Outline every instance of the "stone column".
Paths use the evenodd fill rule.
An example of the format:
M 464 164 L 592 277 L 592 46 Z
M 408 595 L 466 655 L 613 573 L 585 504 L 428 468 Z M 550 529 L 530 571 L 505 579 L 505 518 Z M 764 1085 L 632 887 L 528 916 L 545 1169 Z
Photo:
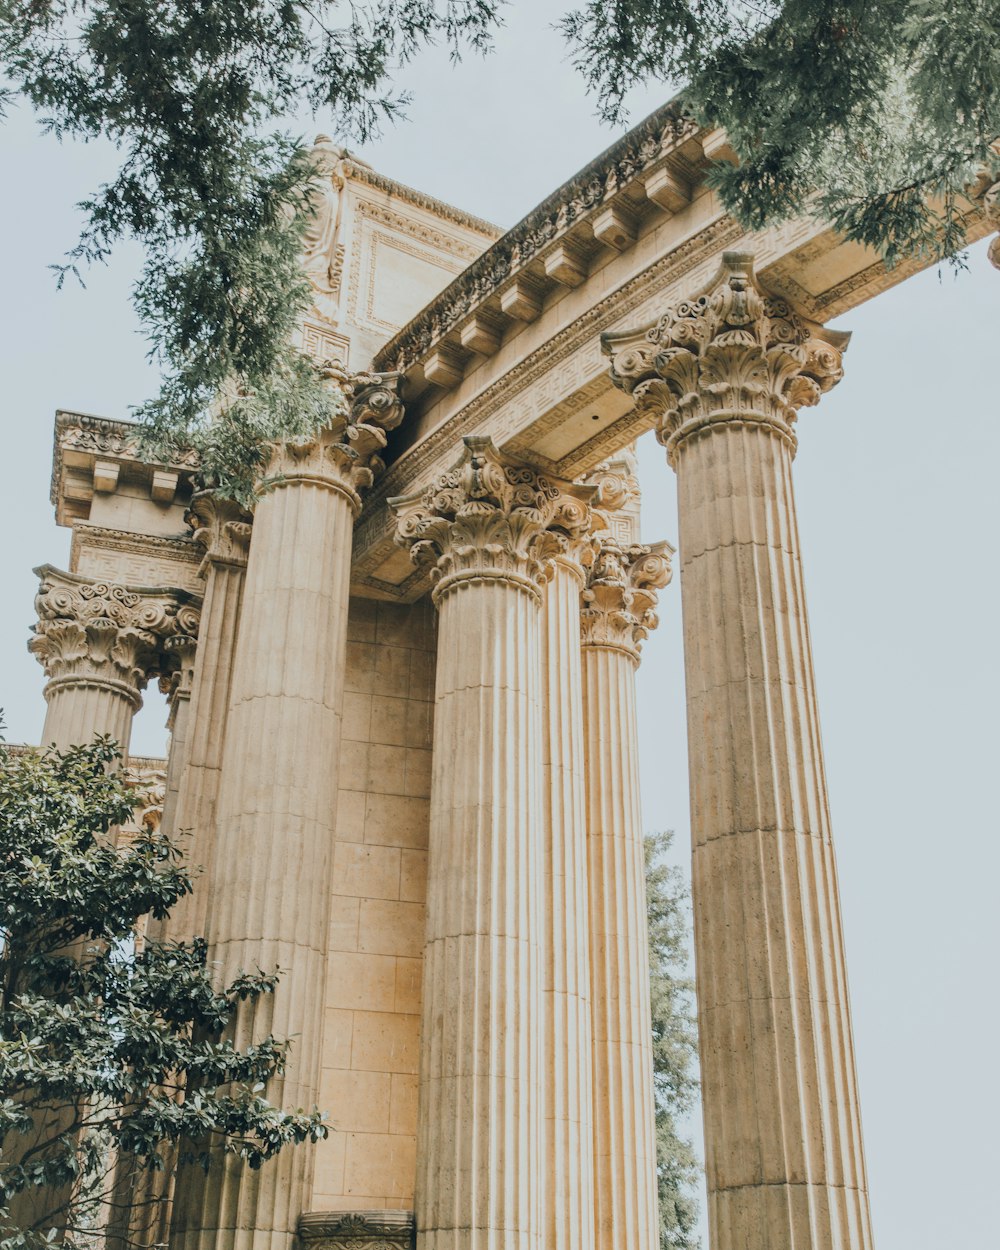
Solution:
M 544 850 L 541 796 L 541 727 L 540 616 L 544 532 L 567 507 L 576 516 L 581 508 L 541 475 L 503 459 L 488 439 L 468 438 L 459 464 L 421 495 L 391 502 L 399 518 L 397 536 L 418 564 L 431 564 L 439 615 L 417 1151 L 416 1220 L 420 1250 L 478 1250 L 485 1246 L 540 1250 L 544 1238 L 543 1196 L 546 1174 L 541 1153 L 543 1117 L 542 980 Z
M 651 415 L 678 478 L 693 843 L 693 892 L 710 1231 L 712 1250 L 870 1250 L 871 1237 L 842 933 L 791 477 L 797 408 L 814 402 L 841 377 L 840 354 L 847 338 L 803 323 L 786 304 L 759 291 L 749 255 L 726 252 L 719 274 L 702 293 L 667 310 L 648 330 L 606 337 L 615 379 Z
M 555 538 L 552 576 L 545 589 L 542 620 L 542 803 L 544 846 L 544 934 L 542 980 L 544 1027 L 543 1083 L 545 1098 L 544 1146 L 546 1213 L 545 1250 L 590 1250 L 594 1249 L 593 1126 L 590 966 L 582 674 L 579 617 L 586 567 L 593 552 L 585 534 L 562 532 Z
M 205 582 L 201 625 L 190 691 L 190 704 L 184 736 L 183 767 L 174 792 L 168 778 L 168 798 L 164 814 L 165 828 L 186 838 L 187 860 L 195 873 L 193 893 L 180 901 L 168 920 L 169 936 L 181 941 L 205 935 L 211 894 L 216 808 L 251 528 L 251 516 L 236 504 L 207 489 L 193 495 L 186 516 L 196 542 L 206 550 L 199 572 Z
M 62 748 L 90 743 L 97 734 L 115 738 L 127 756 L 133 716 L 142 704 L 141 694 L 151 673 L 163 668 L 162 650 L 165 640 L 197 634 L 198 625 L 197 598 L 179 590 L 123 586 L 101 582 L 44 565 L 36 570 L 42 582 L 35 602 L 39 620 L 28 646 L 44 666 L 48 680 L 45 690 L 47 710 L 41 743 Z
M 169 710 L 167 722 L 169 741 L 163 809 L 159 823 L 164 830 L 172 835 L 177 833 L 176 810 L 188 753 L 188 739 L 191 699 L 198 644 L 196 637 L 181 635 L 166 640 L 164 647 L 165 670 L 160 677 L 160 691 L 167 697 Z
M 594 1087 L 594 1151 L 596 1246 L 602 1249 L 655 1250 L 659 1245 L 649 969 L 643 830 L 639 795 L 635 678 L 641 641 L 656 624 L 656 590 L 670 579 L 668 547 L 622 546 L 609 535 L 600 537 L 596 558 L 589 572 L 581 612 L 587 828 L 590 888 L 590 929 Z
M 217 842 L 212 868 L 209 953 L 221 984 L 245 969 L 281 970 L 276 991 L 241 1009 L 232 1040 L 239 1047 L 272 1033 L 293 1041 L 285 1072 L 268 1086 L 267 1099 L 288 1109 L 315 1107 L 319 1090 L 326 954 L 346 646 L 346 630 L 353 523 L 360 505 L 359 490 L 369 484 L 389 429 L 402 418 L 401 406 L 381 378 L 335 376 L 351 405 L 327 429 L 304 441 L 276 445 L 267 468 L 266 488 L 256 510 L 233 673 L 217 808 Z M 291 1246 L 311 1183 L 313 1150 L 297 1145 L 254 1172 L 229 1155 L 215 1154 L 207 1177 L 189 1168 L 177 1179 L 171 1245 L 187 1247 L 282 1250 Z

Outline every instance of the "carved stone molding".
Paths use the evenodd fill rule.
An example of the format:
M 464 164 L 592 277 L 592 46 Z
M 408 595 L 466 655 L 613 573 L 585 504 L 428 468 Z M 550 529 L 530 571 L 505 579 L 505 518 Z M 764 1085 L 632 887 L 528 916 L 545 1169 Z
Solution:
M 987 219 L 994 229 L 1000 230 L 1000 180 L 987 189 L 983 199 L 983 208 Z M 1000 234 L 991 241 L 988 251 L 989 260 L 996 268 L 1000 269 Z
M 79 681 L 112 685 L 127 695 L 137 709 L 141 703 L 140 693 L 153 673 L 168 673 L 176 669 L 185 653 L 193 664 L 193 647 L 199 624 L 198 600 L 186 592 L 167 588 L 137 588 L 96 581 L 61 571 L 47 565 L 35 570 L 42 581 L 35 602 L 39 618 L 28 648 L 43 665 L 51 686 Z M 171 640 L 176 650 L 170 656 L 166 649 Z
M 360 510 L 360 492 L 371 485 L 376 475 L 385 468 L 381 453 L 386 444 L 388 432 L 400 425 L 405 411 L 399 396 L 399 376 L 393 373 L 350 373 L 340 362 L 326 362 L 322 368 L 328 383 L 339 391 L 343 403 L 330 424 L 310 437 L 271 444 L 271 455 L 262 486 L 266 490 L 297 482 L 307 482 L 345 491 L 356 511 Z
M 671 559 L 674 549 L 665 542 L 650 546 L 638 544 L 624 547 L 612 536 L 601 536 L 598 540 L 593 564 L 589 570 L 581 608 L 581 641 L 584 646 L 608 648 L 625 652 L 637 664 L 639 660 L 642 642 L 659 623 L 655 610 L 658 600 L 657 590 L 666 586 L 672 578 Z
M 685 439 L 719 423 L 767 425 L 787 440 L 793 451 L 796 443 L 793 427 L 800 407 L 813 405 L 842 378 L 841 356 L 850 336 L 810 324 L 798 317 L 784 299 L 770 298 L 756 283 L 751 254 L 725 251 L 718 274 L 703 292 L 664 311 L 652 325 L 637 331 L 602 335 L 602 346 L 612 360 L 612 381 L 632 396 L 637 409 L 647 410 L 654 419 L 659 440 L 666 446 L 668 461 L 675 465 L 675 452 Z
M 222 497 L 212 490 L 201 490 L 192 495 L 184 520 L 191 529 L 193 540 L 204 550 L 206 562 L 245 566 L 247 562 L 252 522 L 252 516 L 233 501 Z M 205 567 L 204 561 L 199 573 L 204 577 Z
M 415 565 L 430 568 L 435 603 L 450 588 L 466 579 L 505 579 L 538 597 L 549 572 L 549 562 L 566 544 L 584 534 L 591 526 L 588 499 L 594 488 L 568 486 L 548 478 L 533 469 L 503 456 L 489 438 L 467 437 L 459 463 L 420 494 L 388 501 L 397 519 L 396 542 L 407 548 Z
M 312 1212 L 303 1214 L 300 1219 L 298 1232 L 302 1250 L 411 1250 L 415 1245 L 414 1213 L 407 1211 L 379 1211 L 333 1212 Z

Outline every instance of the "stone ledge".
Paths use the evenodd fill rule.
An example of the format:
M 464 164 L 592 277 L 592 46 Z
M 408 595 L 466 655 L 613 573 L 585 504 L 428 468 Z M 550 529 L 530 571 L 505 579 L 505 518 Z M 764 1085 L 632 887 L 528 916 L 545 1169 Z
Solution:
M 415 1245 L 415 1225 L 413 1213 L 409 1211 L 387 1210 L 342 1212 L 308 1212 L 302 1215 L 299 1222 L 299 1241 L 303 1250 L 411 1250 Z

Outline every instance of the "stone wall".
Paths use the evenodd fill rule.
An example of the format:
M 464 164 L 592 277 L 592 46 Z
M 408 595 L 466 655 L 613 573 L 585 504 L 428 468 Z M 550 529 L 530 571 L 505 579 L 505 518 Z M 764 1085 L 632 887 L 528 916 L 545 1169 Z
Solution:
M 408 606 L 352 598 L 350 608 L 340 787 L 335 852 L 321 1105 L 329 1114 L 331 1134 L 318 1148 L 312 1207 L 313 1211 L 410 1209 L 413 1203 L 422 950 L 424 935 L 427 843 L 434 674 L 435 620 L 429 598 Z

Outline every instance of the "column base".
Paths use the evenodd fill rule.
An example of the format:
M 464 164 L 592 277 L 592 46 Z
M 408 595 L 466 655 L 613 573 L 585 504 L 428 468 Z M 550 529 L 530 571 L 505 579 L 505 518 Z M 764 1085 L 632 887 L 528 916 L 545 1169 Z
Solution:
M 307 1212 L 300 1217 L 298 1232 L 302 1250 L 412 1250 L 415 1245 L 415 1225 L 413 1212 L 396 1210 L 371 1210 L 343 1212 Z

